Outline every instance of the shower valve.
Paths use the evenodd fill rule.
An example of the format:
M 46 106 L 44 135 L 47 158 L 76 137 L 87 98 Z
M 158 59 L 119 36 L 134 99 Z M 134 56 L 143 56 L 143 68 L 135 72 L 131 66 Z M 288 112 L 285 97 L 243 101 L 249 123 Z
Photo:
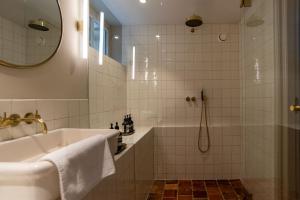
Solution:
M 187 96 L 186 99 L 187 102 L 193 101 L 191 102 L 196 102 L 196 97 L 191 97 Z

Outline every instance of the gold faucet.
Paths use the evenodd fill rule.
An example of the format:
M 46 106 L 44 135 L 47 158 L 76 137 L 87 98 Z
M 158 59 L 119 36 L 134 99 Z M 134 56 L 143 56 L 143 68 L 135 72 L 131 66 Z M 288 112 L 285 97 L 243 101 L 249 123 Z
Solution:
M 46 124 L 44 120 L 43 120 L 41 116 L 38 112 L 38 111 L 37 109 L 35 114 L 31 113 L 29 113 L 25 114 L 24 118 L 21 119 L 21 121 L 23 121 L 28 124 L 32 124 L 34 122 L 38 123 L 41 126 L 43 134 L 47 134 L 48 133 L 48 129 Z
M 21 118 L 19 114 L 13 114 L 8 117 L 7 117 L 5 112 L 4 114 L 4 118 L 0 117 L 0 128 L 16 127 L 17 126 L 22 122 L 24 122 L 28 124 L 32 124 L 34 122 L 39 123 L 42 128 L 43 134 L 47 134 L 48 130 L 47 126 L 44 120 L 43 120 L 37 110 L 35 114 L 31 113 L 26 113 L 24 117 L 25 118 Z
M 4 116 L 2 118 L 0 115 L 0 128 L 6 128 L 12 125 L 12 120 L 9 118 L 7 118 L 7 114 L 8 113 L 4 112 Z

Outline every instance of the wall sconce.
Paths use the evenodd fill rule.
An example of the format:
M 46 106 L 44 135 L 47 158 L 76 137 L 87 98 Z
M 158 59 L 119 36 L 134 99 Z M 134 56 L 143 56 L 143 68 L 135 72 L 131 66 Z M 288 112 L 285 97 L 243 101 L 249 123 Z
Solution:
M 137 47 L 133 46 L 132 55 L 132 80 L 136 79 L 135 78 L 135 69 L 136 65 L 135 67 L 136 63 L 136 48 Z
M 82 57 L 85 59 L 89 58 L 88 57 L 89 38 L 89 0 L 82 0 L 82 20 L 76 22 L 76 25 L 77 31 L 82 32 L 82 40 L 81 44 L 82 48 Z
M 104 53 L 103 55 L 104 41 L 104 12 L 100 12 L 100 31 L 99 35 L 100 33 L 99 40 L 99 65 L 103 65 L 103 59 Z

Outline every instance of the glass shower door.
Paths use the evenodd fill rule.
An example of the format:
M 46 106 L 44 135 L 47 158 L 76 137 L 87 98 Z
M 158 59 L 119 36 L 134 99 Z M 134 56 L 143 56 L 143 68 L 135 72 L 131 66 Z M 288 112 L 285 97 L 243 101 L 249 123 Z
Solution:
M 283 115 L 282 124 L 282 199 L 292 200 L 296 200 L 300 199 L 300 106 L 300 64 L 299 60 L 300 54 L 300 38 L 299 23 L 300 19 L 299 15 L 300 9 L 300 5 L 299 0 L 284 0 L 282 6 L 282 17 L 283 15 L 282 24 L 283 29 L 282 36 L 282 53 L 283 75 L 283 94 L 282 111 Z
M 242 68 L 241 73 L 242 108 L 243 146 L 243 157 L 242 180 L 247 189 L 253 196 L 253 200 L 275 200 L 278 196 L 279 169 L 278 158 L 278 128 L 277 124 L 278 110 L 280 110 L 278 94 L 277 79 L 276 51 L 275 20 L 275 0 L 253 0 L 252 6 L 247 8 L 242 8 L 241 33 L 241 64 Z

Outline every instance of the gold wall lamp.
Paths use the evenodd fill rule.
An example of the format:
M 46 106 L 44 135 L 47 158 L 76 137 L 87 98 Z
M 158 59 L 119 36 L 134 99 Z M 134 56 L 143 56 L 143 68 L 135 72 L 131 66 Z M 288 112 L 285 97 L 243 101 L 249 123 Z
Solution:
M 76 24 L 76 29 L 78 32 L 82 32 L 83 30 L 83 21 L 81 20 L 76 21 L 76 22 L 75 26 Z

